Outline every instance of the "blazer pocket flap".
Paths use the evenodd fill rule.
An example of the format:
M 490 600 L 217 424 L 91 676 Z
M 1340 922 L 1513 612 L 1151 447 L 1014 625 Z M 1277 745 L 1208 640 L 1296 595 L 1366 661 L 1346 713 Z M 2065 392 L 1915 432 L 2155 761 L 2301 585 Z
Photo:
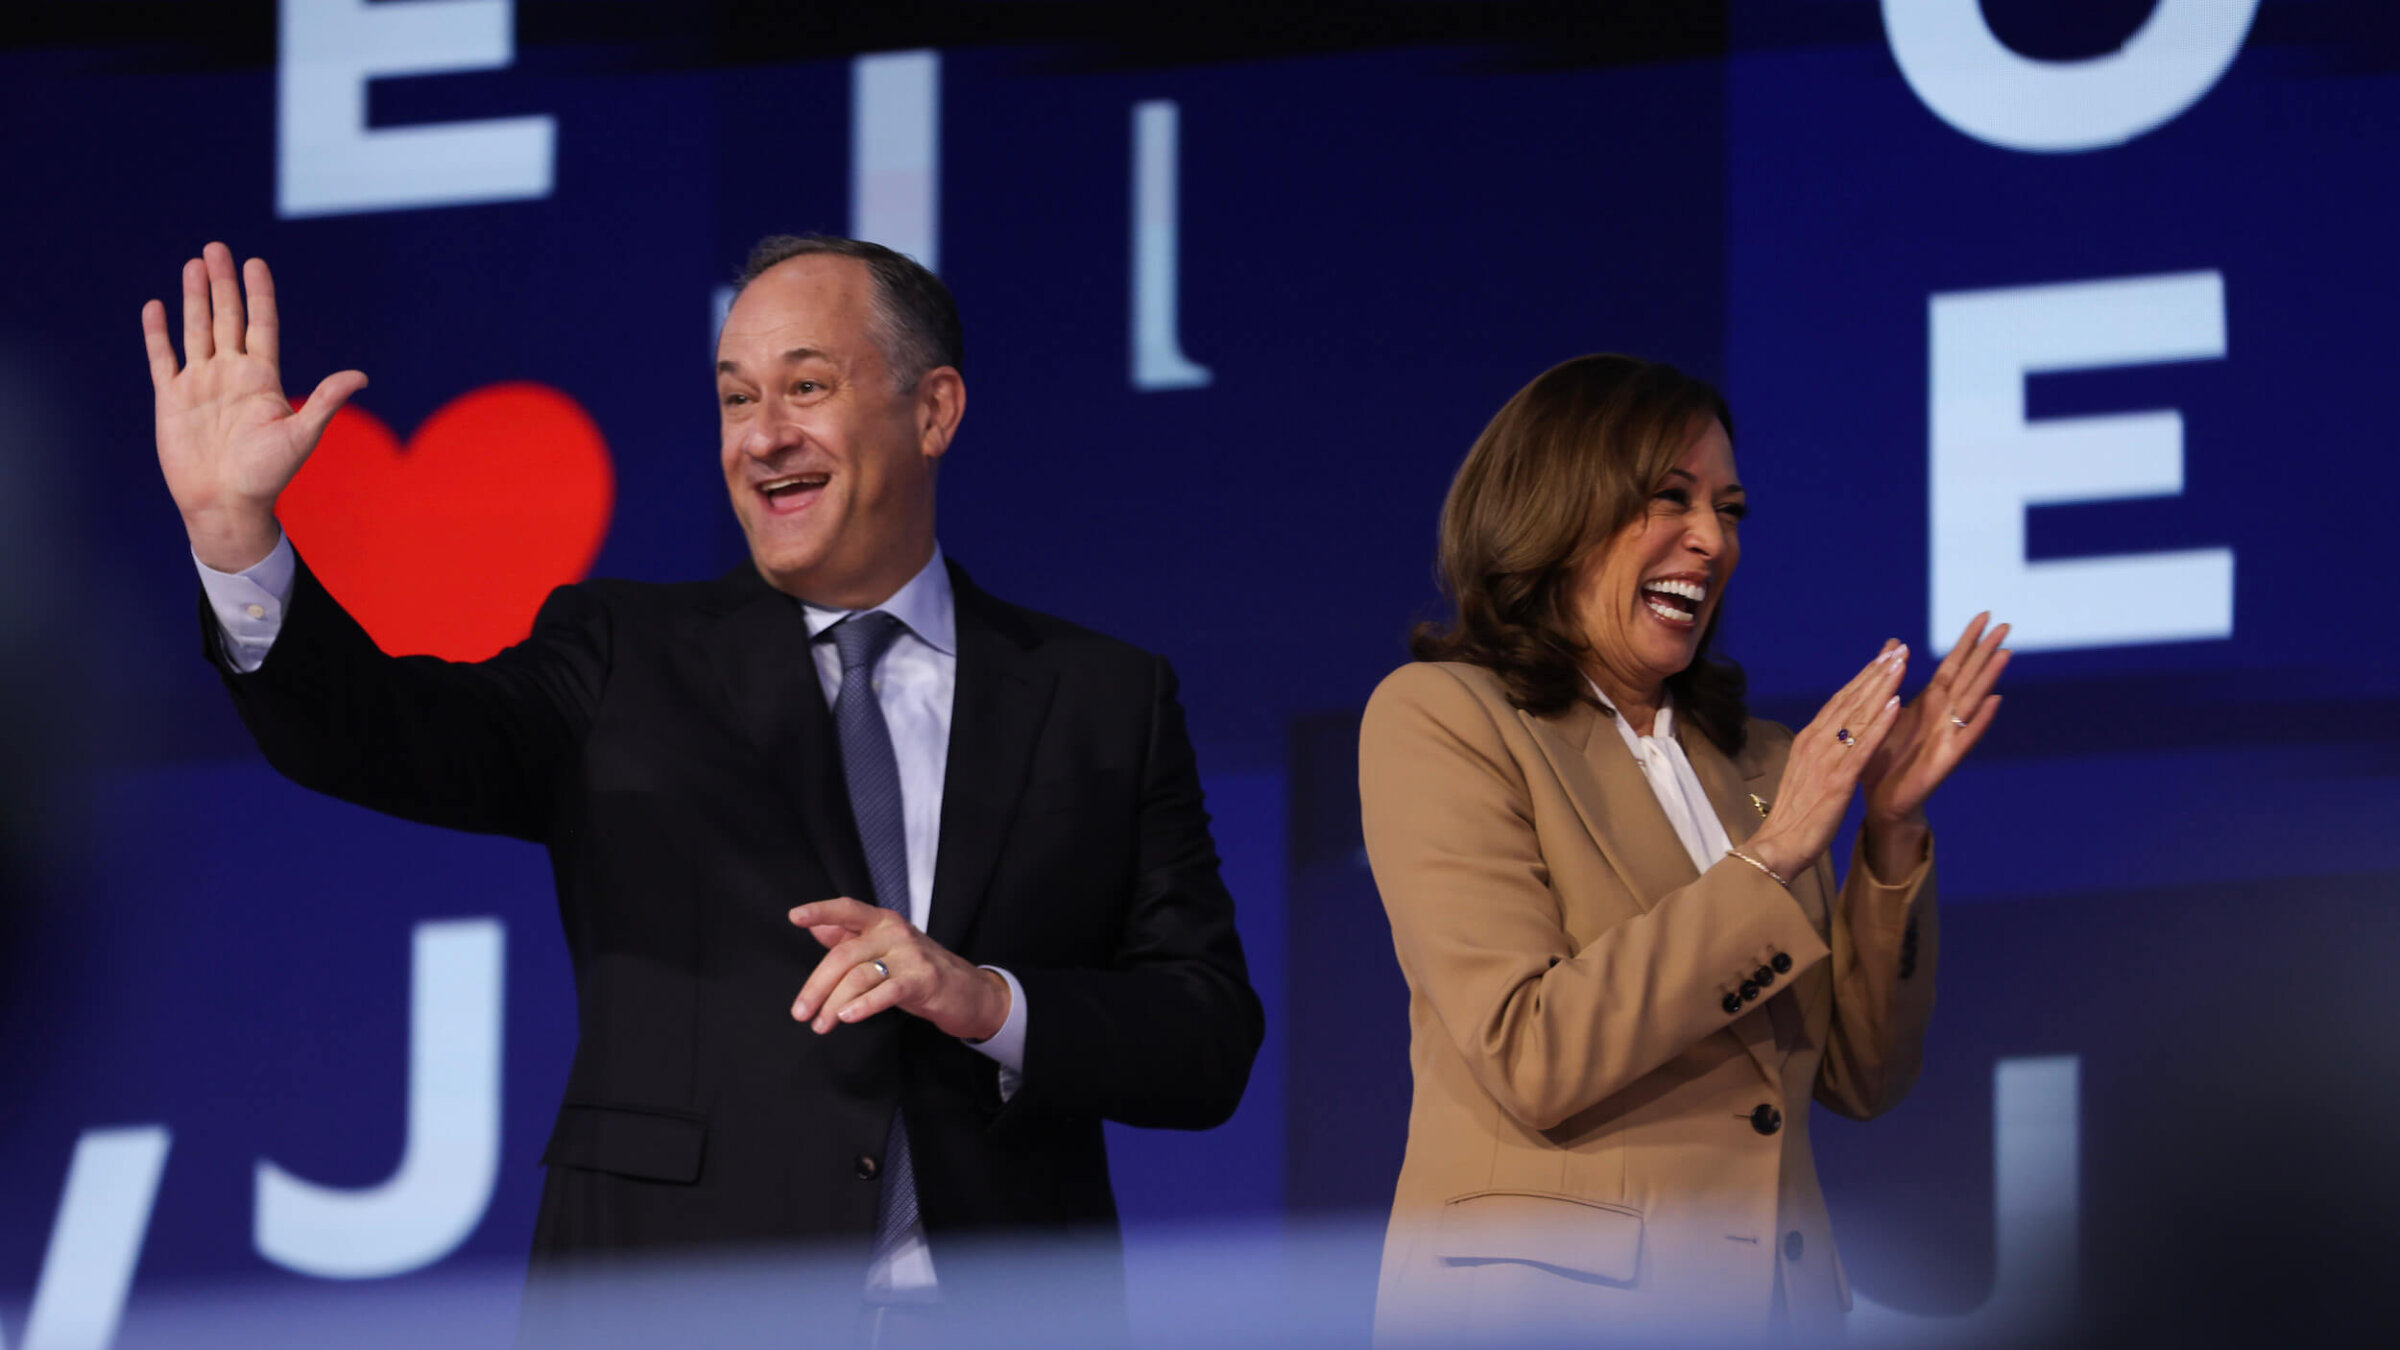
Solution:
M 1636 1279 L 1644 1221 L 1639 1210 L 1546 1192 L 1486 1191 L 1459 1196 L 1445 1203 L 1436 1232 L 1437 1254 L 1451 1262 L 1510 1261 L 1531 1263 L 1613 1283 L 1630 1284 Z
M 546 1166 L 567 1166 L 656 1181 L 687 1184 L 698 1180 L 707 1127 L 700 1117 L 638 1109 L 569 1104 L 562 1107 L 541 1163 Z

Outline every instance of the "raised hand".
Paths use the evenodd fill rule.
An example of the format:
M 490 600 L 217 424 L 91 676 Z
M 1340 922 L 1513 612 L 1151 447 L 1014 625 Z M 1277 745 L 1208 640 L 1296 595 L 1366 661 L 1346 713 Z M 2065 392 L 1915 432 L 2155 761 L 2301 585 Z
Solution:
M 264 260 L 250 259 L 240 280 L 247 288 L 247 312 L 229 248 L 212 242 L 183 268 L 184 361 L 179 369 L 161 301 L 148 301 L 141 314 L 155 396 L 156 437 L 161 469 L 200 561 L 221 571 L 240 571 L 272 552 L 280 533 L 273 514 L 276 497 L 297 473 L 340 405 L 368 383 L 365 374 L 352 369 L 327 376 L 296 413 L 285 394 L 280 374 L 278 318 L 272 276 Z
M 1921 823 L 1925 801 L 1990 727 L 2002 699 L 1991 691 L 2011 656 L 2001 645 L 2010 628 L 2004 623 L 1985 631 L 1991 617 L 1987 611 L 1972 619 L 1925 688 L 1904 709 L 1892 732 L 1860 776 L 1866 795 L 1867 828 L 1871 831 Z
M 1863 771 L 1881 747 L 1899 716 L 1900 704 L 1895 694 L 1906 666 L 1907 648 L 1894 642 L 1870 662 L 1824 705 L 1818 715 L 1795 735 L 1768 821 L 1746 843 L 1743 849 L 1787 880 L 1794 878 L 1825 851 L 1839 827 Z

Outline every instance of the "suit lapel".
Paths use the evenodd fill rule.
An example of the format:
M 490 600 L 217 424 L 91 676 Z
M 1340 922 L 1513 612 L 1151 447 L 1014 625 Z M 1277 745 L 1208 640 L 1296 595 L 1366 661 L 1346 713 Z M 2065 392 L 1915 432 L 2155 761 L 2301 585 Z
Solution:
M 982 905 L 990 876 L 1013 818 L 1053 696 L 1057 677 L 1032 657 L 1035 634 L 952 566 L 958 656 L 937 855 L 928 930 L 934 940 L 954 952 L 962 949 Z
M 1590 836 L 1645 913 L 1668 893 L 1697 879 L 1691 863 L 1649 784 L 1604 712 L 1580 701 L 1554 717 L 1542 718 L 1520 712 L 1565 788 Z
M 755 580 L 746 586 L 738 579 L 733 583 L 745 598 L 702 630 L 701 641 L 723 684 L 735 720 L 768 762 L 769 770 L 791 800 L 802 830 L 837 893 L 865 899 L 872 889 L 842 773 L 838 741 L 811 652 L 810 635 L 799 603 Z M 797 902 L 829 897 L 798 897 Z

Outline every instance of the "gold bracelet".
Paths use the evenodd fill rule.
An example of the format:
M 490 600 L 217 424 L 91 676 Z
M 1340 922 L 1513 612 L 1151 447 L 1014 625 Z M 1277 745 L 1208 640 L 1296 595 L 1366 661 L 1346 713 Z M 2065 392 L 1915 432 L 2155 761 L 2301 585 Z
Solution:
M 1789 882 L 1762 861 L 1737 847 L 1729 847 L 1727 855 L 1741 860 L 1758 870 L 1780 885 L 1788 887 Z

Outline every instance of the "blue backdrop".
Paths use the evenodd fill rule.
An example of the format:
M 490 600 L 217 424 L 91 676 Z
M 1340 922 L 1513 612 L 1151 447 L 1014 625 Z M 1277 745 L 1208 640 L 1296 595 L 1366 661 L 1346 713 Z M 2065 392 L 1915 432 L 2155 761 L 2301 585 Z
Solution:
M 2400 1076 L 2383 989 L 2400 965 L 2400 683 L 2386 505 L 2400 496 L 2386 413 L 2400 302 L 2400 28 L 2364 0 L 1763 0 L 1650 15 L 1509 3 L 1352 6 L 1334 18 L 971 3 L 815 25 L 771 7 L 471 1 L 404 28 L 420 0 L 287 0 L 268 7 L 73 5 L 0 49 L 0 242 L 0 683 L 10 696 L 0 946 L 0 1338 L 42 1323 L 138 1328 L 147 1300 L 219 1284 L 293 1293 L 367 1287 L 273 1254 L 264 1173 L 449 1214 L 450 1231 L 365 1272 L 378 1287 L 520 1262 L 573 1024 L 548 875 L 536 850 L 386 821 L 285 785 L 257 760 L 199 651 L 190 560 L 154 462 L 136 312 L 208 238 L 276 265 L 292 385 L 353 365 L 374 379 L 357 403 L 405 441 L 436 409 L 493 384 L 531 381 L 572 399 L 606 439 L 614 496 L 593 573 L 669 580 L 719 572 L 744 557 L 716 465 L 708 367 L 722 286 L 756 236 L 796 228 L 873 234 L 935 261 L 965 313 L 972 409 L 943 481 L 943 544 L 994 592 L 1154 647 L 1175 661 L 1271 1033 L 1241 1114 L 1211 1135 L 1111 1135 L 1133 1246 L 1180 1225 L 1376 1214 L 1396 1174 L 1407 1094 L 1403 992 L 1356 834 L 1355 713 L 1435 604 L 1432 528 L 1449 475 L 1485 417 L 1542 367 L 1601 348 L 1665 358 L 1725 385 L 1753 512 L 1723 634 L 1766 714 L 1793 721 L 1893 635 L 1932 653 L 1952 634 L 1947 586 L 2022 623 L 2003 721 L 1935 804 L 1946 908 L 1942 1005 L 1917 1093 L 1885 1120 L 1821 1125 L 1821 1163 L 1865 1329 L 2172 1298 L 2219 1328 L 2326 1319 L 2368 1273 Z M 411 1177 L 411 1072 L 479 1079 L 478 1036 L 498 1053 L 490 1139 L 426 1159 L 488 1157 L 488 1177 Z M 491 1026 L 411 1020 L 429 932 L 471 933 L 499 962 Z M 408 457 L 316 529 L 408 525 L 445 492 Z M 538 502 L 480 500 L 495 567 Z M 505 456 L 505 440 L 470 427 L 442 455 Z M 1363 1311 L 1372 1289 L 1339 1273 L 1328 1296 Z

